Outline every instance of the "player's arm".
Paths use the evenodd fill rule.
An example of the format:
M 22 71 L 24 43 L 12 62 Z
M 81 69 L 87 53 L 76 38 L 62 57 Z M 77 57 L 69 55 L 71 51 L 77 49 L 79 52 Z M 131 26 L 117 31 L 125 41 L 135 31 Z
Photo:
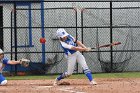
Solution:
M 20 61 L 10 60 L 9 59 L 8 64 L 14 65 L 19 64 L 20 64 Z
M 20 61 L 10 60 L 8 58 L 4 58 L 3 63 L 4 64 L 8 64 L 13 65 L 20 64 Z
M 83 48 L 88 48 L 83 44 L 82 43 L 82 42 L 77 40 L 76 42 L 78 46 L 82 47 Z
M 72 46 L 71 49 L 71 50 L 82 51 L 87 51 L 87 48 L 79 47 Z
M 78 47 L 71 45 L 70 45 L 64 42 L 61 42 L 62 47 L 72 50 L 79 51 L 87 51 L 87 48 L 80 47 L 76 46 Z
M 83 48 L 88 48 L 83 44 L 82 43 L 82 42 L 78 40 L 77 40 L 73 37 L 70 35 L 70 36 L 75 43 L 79 46 Z
M 3 64 L 8 64 L 12 65 L 21 64 L 21 66 L 26 67 L 30 66 L 29 65 L 30 60 L 22 58 L 23 59 L 18 60 L 18 61 L 6 59 L 3 60 Z
M 73 37 L 74 42 L 80 47 L 75 47 L 71 48 L 74 50 L 81 51 L 91 51 L 91 48 L 85 46 L 81 41 L 77 40 L 74 38 Z
M 19 64 L 24 67 L 28 67 L 29 65 L 30 60 L 23 58 L 17 61 L 13 60 L 11 60 L 7 63 L 13 65 Z

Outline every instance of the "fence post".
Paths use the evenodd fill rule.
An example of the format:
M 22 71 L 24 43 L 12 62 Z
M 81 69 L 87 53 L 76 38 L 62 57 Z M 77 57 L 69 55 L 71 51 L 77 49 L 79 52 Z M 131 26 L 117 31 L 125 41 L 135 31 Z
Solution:
M 17 60 L 17 28 L 16 15 L 16 2 L 14 2 L 14 40 L 15 44 L 14 42 L 15 46 L 15 60 Z M 17 75 L 17 65 L 15 65 L 15 75 Z
M 41 24 L 42 38 L 46 37 L 45 36 L 44 27 L 44 0 L 41 0 Z M 42 56 L 42 63 L 46 64 L 45 63 L 45 43 L 42 43 L 42 53 L 43 51 Z
M 112 33 L 112 1 L 110 1 L 110 43 L 112 43 L 112 38 L 113 40 Z M 114 71 L 113 70 L 113 52 L 112 51 L 113 49 L 112 45 L 110 49 L 111 50 L 110 53 L 110 58 L 111 64 L 111 68 L 110 72 Z

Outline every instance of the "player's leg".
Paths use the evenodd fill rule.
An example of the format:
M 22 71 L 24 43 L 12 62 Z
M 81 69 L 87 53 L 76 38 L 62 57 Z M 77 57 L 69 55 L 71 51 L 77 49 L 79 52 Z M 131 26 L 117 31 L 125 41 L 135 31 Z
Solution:
M 2 74 L 1 72 L 0 74 L 0 85 L 6 85 L 7 84 L 7 80 L 5 78 Z
M 76 54 L 74 54 L 70 56 L 69 55 L 67 59 L 68 63 L 67 61 L 68 67 L 67 72 L 64 73 L 57 77 L 54 83 L 54 85 L 58 85 L 56 84 L 62 79 L 69 77 L 71 74 L 72 76 L 73 70 L 74 72 L 74 67 L 76 63 Z
M 97 84 L 94 80 L 92 76 L 91 70 L 89 69 L 85 60 L 85 58 L 79 51 L 78 55 L 77 60 L 79 64 L 80 64 L 83 69 L 85 74 L 89 80 L 90 82 L 90 84 Z
M 77 59 L 78 63 L 80 64 L 83 69 L 86 76 L 88 77 L 89 81 L 92 81 L 93 79 L 91 72 L 86 63 L 84 56 L 79 52 Z

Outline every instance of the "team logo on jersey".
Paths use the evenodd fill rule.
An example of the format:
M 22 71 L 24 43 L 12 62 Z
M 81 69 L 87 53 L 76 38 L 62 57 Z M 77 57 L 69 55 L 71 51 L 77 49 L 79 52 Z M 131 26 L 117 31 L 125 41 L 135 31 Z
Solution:
M 68 44 L 70 45 L 74 45 L 74 42 L 73 41 L 69 41 Z
M 63 35 L 65 35 L 65 32 L 62 32 Z

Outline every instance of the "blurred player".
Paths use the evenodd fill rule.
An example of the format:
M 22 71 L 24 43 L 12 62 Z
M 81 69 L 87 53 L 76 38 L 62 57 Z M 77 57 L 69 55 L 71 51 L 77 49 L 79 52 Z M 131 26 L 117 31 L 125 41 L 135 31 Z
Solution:
M 90 51 L 91 49 L 92 48 L 88 48 L 83 44 L 79 41 L 77 40 L 66 32 L 64 29 L 61 28 L 57 30 L 57 37 L 58 37 L 62 47 L 66 55 L 67 55 L 68 67 L 67 71 L 55 79 L 53 86 L 54 84 L 54 86 L 58 85 L 58 84 L 60 80 L 70 76 L 70 74 L 71 76 L 74 70 L 74 67 L 77 61 L 80 64 L 83 69 L 83 70 L 85 74 L 89 80 L 91 85 L 95 85 L 97 84 L 93 78 L 90 70 L 87 65 L 84 57 L 79 51 Z M 77 44 L 78 46 L 75 45 Z
M 21 62 L 19 61 L 9 60 L 9 59 L 4 57 L 4 53 L 2 49 L 0 49 L 0 85 L 6 85 L 7 84 L 7 80 L 6 79 L 2 74 L 2 72 L 4 68 L 6 65 L 11 64 L 9 65 L 21 64 Z

